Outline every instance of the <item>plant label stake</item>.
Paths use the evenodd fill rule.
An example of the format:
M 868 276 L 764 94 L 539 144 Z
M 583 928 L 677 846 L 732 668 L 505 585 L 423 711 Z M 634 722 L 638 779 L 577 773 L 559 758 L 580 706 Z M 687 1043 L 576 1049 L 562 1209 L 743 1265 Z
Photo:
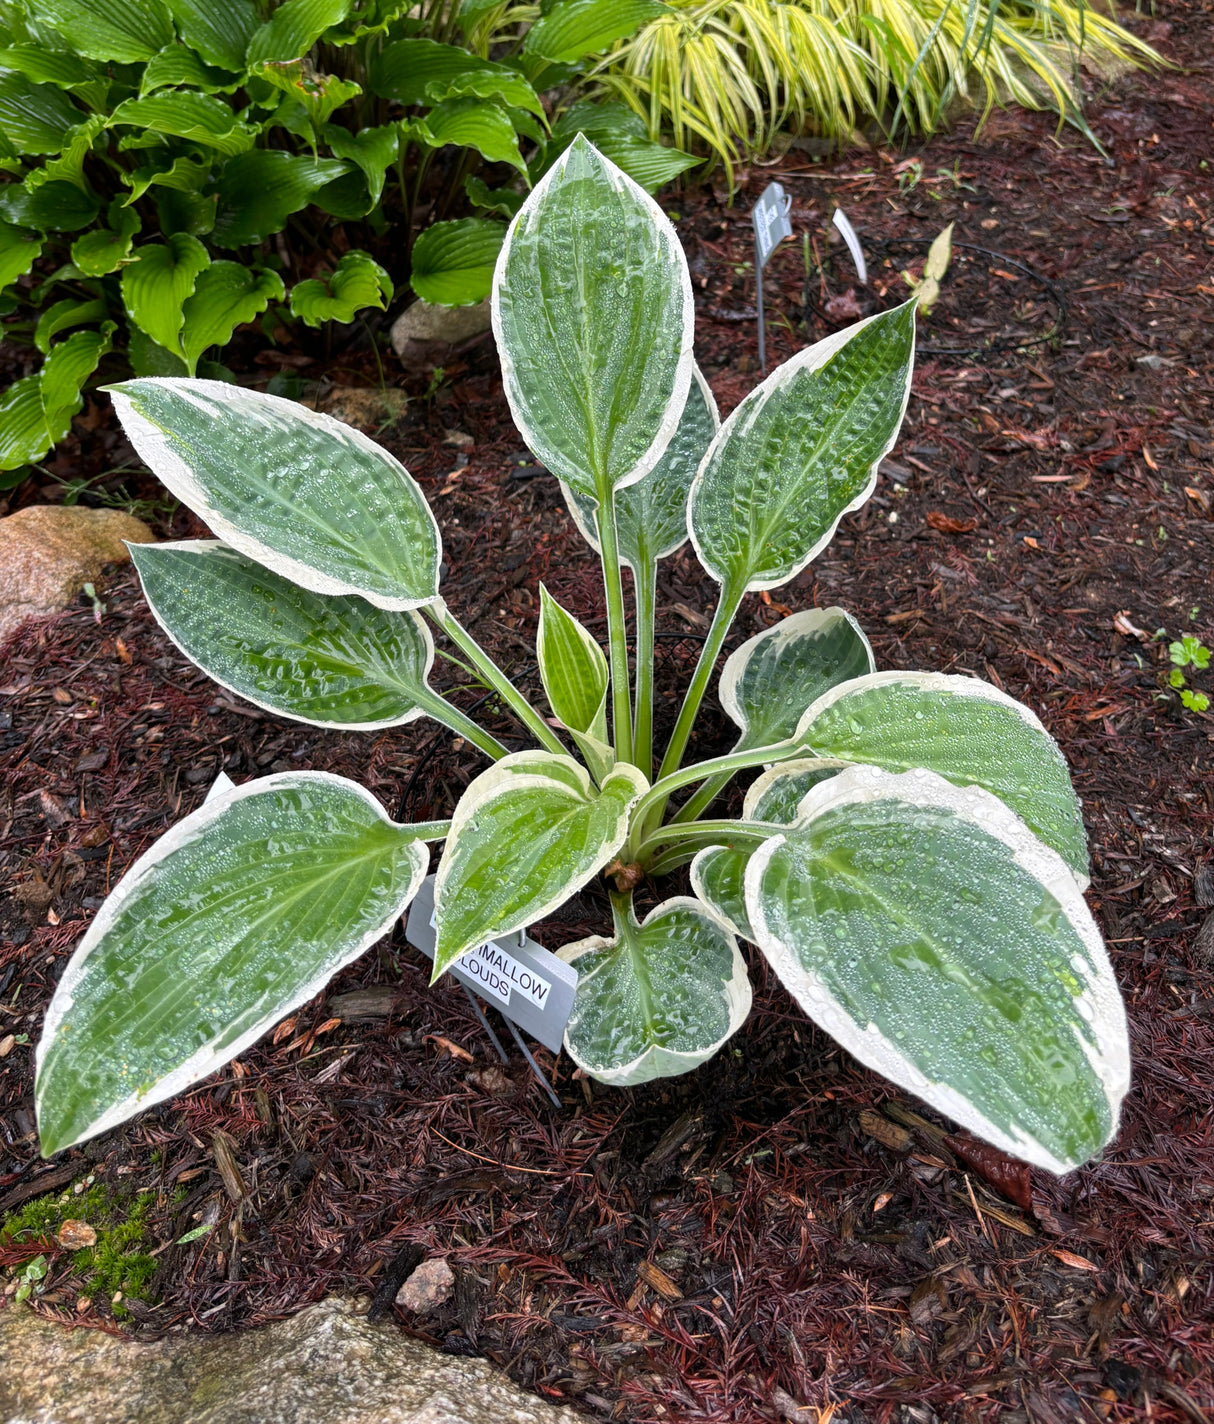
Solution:
M 867 272 L 865 259 L 858 236 L 842 209 L 836 208 L 831 221 L 839 232 L 848 248 L 855 264 L 858 278 L 861 285 L 867 285 Z
M 765 376 L 767 369 L 766 357 L 763 282 L 763 270 L 769 258 L 781 241 L 792 236 L 790 217 L 792 199 L 778 182 L 772 182 L 763 192 L 752 211 L 755 247 L 756 293 L 759 356 L 761 371 Z
M 521 932 L 489 943 L 460 957 L 449 968 L 454 978 L 556 1054 L 561 1050 L 564 1032 L 571 1011 L 578 978 L 577 971 Z M 435 943 L 434 876 L 427 877 L 407 913 L 406 940 L 433 960 Z

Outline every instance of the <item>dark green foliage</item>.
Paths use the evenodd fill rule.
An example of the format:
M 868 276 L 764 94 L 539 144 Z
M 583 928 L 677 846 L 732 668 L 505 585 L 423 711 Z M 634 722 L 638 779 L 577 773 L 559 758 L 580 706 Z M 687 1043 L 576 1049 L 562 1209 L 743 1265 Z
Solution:
M 656 8 L 642 0 L 608 26 L 588 0 L 557 0 L 524 48 L 515 19 L 456 2 L 427 7 L 424 21 L 394 0 L 121 0 L 0 0 L 0 173 L 0 310 L 8 314 L 5 339 L 34 342 L 47 364 L 0 396 L 0 478 L 40 459 L 67 431 L 100 360 L 123 360 L 137 375 L 217 373 L 216 361 L 235 329 L 268 313 L 270 325 L 353 320 L 360 310 L 385 308 L 406 275 L 415 215 L 423 198 L 445 236 L 421 243 L 412 278 L 418 295 L 457 306 L 483 299 L 511 200 L 542 174 L 580 127 L 620 129 L 616 160 L 652 189 L 693 161 L 646 138 L 635 118 L 618 109 L 605 119 L 579 106 L 552 132 L 536 86 L 568 79 L 585 65 L 551 64 L 543 33 L 560 37 L 560 50 L 601 48 Z M 464 188 L 484 162 L 517 170 L 505 200 L 485 182 Z M 490 216 L 460 217 L 455 203 L 469 203 Z M 386 272 L 365 249 L 373 246 L 395 270 Z M 69 358 L 52 365 L 64 345 L 74 342 Z M 515 57 L 488 59 L 490 45 Z

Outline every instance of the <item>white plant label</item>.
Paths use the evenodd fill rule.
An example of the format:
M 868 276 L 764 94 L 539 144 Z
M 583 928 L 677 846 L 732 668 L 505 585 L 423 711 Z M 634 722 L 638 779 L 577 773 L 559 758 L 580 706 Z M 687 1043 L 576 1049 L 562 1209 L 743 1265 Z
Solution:
M 491 941 L 457 958 L 448 971 L 463 985 L 497 1009 L 522 1030 L 556 1053 L 561 1048 L 578 980 L 577 970 L 520 932 L 503 937 L 503 942 Z M 433 875 L 426 879 L 410 907 L 405 930 L 408 943 L 433 959 L 436 935 Z

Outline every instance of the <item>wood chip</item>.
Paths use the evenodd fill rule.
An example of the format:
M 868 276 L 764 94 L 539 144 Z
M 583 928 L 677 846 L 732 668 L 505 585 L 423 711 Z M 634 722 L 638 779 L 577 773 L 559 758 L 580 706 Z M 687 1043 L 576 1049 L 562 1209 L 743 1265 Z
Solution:
M 858 1125 L 863 1132 L 891 1150 L 901 1153 L 909 1151 L 913 1140 L 910 1132 L 882 1115 L 870 1110 L 862 1110 L 857 1117 Z
M 665 1299 L 671 1301 L 683 1299 L 681 1290 L 669 1276 L 653 1263 L 643 1259 L 638 1266 L 637 1271 L 638 1277 Z
M 1086 1258 L 1061 1248 L 1051 1248 L 1050 1253 L 1063 1264 L 1071 1268 L 1095 1273 L 1099 1273 L 1100 1267 Z
M 212 1133 L 212 1148 L 218 1170 L 226 1192 L 233 1203 L 240 1203 L 246 1195 L 246 1188 L 235 1157 L 235 1142 L 227 1133 L 217 1130 Z

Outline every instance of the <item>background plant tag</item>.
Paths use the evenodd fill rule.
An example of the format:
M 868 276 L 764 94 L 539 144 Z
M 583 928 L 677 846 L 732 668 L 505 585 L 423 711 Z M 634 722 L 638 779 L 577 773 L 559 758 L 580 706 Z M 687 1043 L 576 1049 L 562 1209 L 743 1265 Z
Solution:
M 578 980 L 577 970 L 520 932 L 490 942 L 462 956 L 448 971 L 460 982 L 553 1052 L 560 1051 Z M 434 924 L 434 876 L 428 876 L 407 912 L 406 940 L 433 960 L 436 934 Z
M 754 227 L 756 250 L 756 269 L 764 267 L 771 254 L 782 240 L 792 236 L 790 216 L 792 199 L 778 182 L 772 182 L 763 192 L 752 211 L 752 222 Z

